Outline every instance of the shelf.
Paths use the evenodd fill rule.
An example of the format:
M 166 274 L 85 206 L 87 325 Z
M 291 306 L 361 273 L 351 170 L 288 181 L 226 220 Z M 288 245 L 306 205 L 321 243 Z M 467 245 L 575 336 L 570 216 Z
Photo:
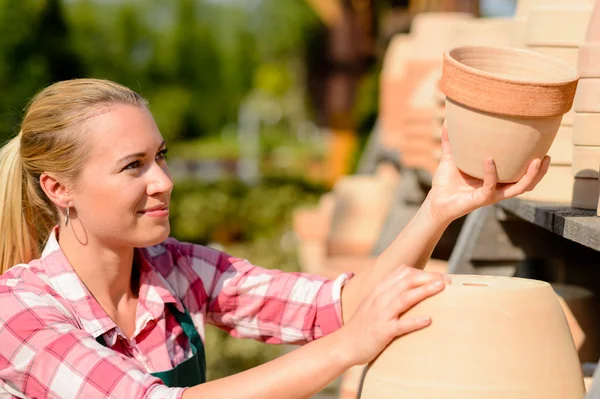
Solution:
M 600 252 L 600 217 L 596 217 L 596 210 L 585 210 L 572 208 L 564 204 L 555 204 L 523 200 L 516 198 L 500 202 L 496 206 L 503 210 L 535 225 L 539 226 L 560 236 Z

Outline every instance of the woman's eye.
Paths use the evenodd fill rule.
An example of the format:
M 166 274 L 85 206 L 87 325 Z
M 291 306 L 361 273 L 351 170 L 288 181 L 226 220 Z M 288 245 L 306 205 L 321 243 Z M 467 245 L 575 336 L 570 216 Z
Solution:
M 166 155 L 168 151 L 168 149 L 163 149 L 165 150 L 161 150 L 157 155 L 157 159 L 166 159 Z
M 141 167 L 141 162 L 138 160 L 127 165 L 124 169 L 125 170 L 136 169 L 140 167 Z

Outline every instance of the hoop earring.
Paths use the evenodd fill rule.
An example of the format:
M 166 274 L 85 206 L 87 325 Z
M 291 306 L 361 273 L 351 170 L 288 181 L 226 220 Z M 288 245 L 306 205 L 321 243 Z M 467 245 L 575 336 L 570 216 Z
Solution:
M 65 226 L 65 228 L 68 224 L 70 215 L 70 207 L 67 207 L 66 209 Z

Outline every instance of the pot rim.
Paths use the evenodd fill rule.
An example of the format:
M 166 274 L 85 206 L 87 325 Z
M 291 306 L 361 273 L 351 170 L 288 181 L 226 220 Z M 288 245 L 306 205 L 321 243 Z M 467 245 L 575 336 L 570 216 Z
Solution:
M 572 107 L 580 76 L 577 70 L 558 58 L 537 53 L 530 50 L 501 46 L 460 46 L 444 53 L 441 90 L 449 99 L 478 111 L 482 111 L 497 115 L 516 117 L 533 118 L 559 116 L 569 112 Z M 485 59 L 486 54 L 496 54 L 500 59 L 507 58 L 512 65 L 527 64 L 527 60 L 536 60 L 536 68 L 526 74 L 530 77 L 522 77 L 500 72 L 489 72 L 467 65 L 459 60 L 458 54 L 463 51 L 470 51 L 481 55 Z M 548 63 L 556 69 L 552 78 L 536 79 L 535 72 L 538 62 L 540 71 Z
M 484 77 L 494 81 L 505 82 L 534 86 L 555 86 L 569 84 L 581 78 L 577 70 L 564 61 L 552 56 L 525 49 L 506 46 L 460 46 L 444 52 L 444 61 L 452 64 L 464 71 L 471 74 Z M 500 51 L 506 54 L 521 54 L 535 58 L 543 59 L 563 69 L 564 73 L 564 79 L 532 81 L 525 78 L 520 78 L 506 74 L 493 73 L 481 70 L 467 65 L 455 58 L 456 53 L 466 50 L 477 50 L 489 50 Z

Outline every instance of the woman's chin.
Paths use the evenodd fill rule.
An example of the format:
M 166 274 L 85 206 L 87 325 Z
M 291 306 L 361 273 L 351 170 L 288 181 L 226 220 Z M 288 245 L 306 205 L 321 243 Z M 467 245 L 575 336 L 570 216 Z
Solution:
M 140 236 L 141 239 L 139 245 L 135 246 L 141 248 L 153 246 L 161 243 L 165 241 L 169 237 L 170 231 L 170 226 L 167 222 L 164 226 L 154 226 L 145 230 Z

